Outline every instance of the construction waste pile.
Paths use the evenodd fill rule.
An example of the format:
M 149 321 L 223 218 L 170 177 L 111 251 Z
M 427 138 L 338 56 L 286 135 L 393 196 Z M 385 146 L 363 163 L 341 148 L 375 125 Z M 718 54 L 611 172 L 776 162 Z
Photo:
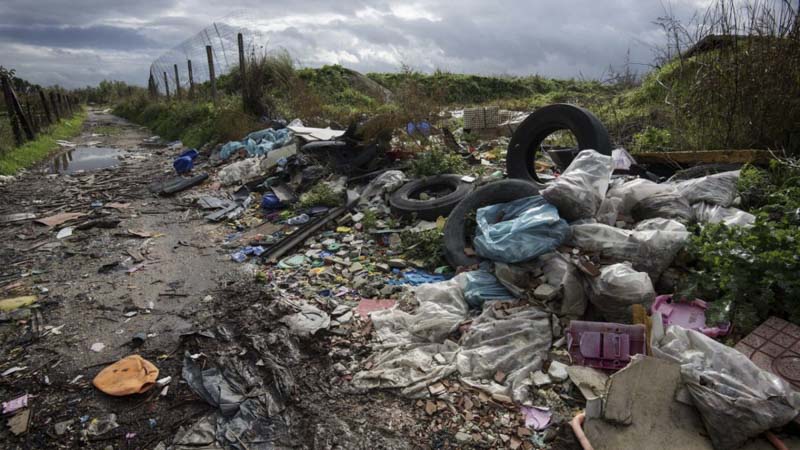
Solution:
M 170 174 L 156 180 L 150 188 L 203 212 L 208 223 L 220 223 L 218 244 L 235 266 L 272 292 L 271 304 L 249 312 L 258 320 L 275 319 L 271 334 L 249 337 L 262 356 L 253 359 L 230 352 L 185 353 L 181 381 L 214 410 L 156 448 L 272 448 L 281 446 L 282 430 L 289 426 L 283 413 L 297 384 L 288 361 L 268 356 L 287 343 L 328 339 L 337 385 L 345 385 L 354 396 L 386 391 L 412 400 L 428 419 L 427 432 L 440 438 L 440 448 L 718 449 L 785 447 L 795 433 L 800 397 L 789 376 L 722 342 L 736 324 L 707 322 L 704 310 L 713 299 L 681 298 L 676 291 L 682 268 L 680 257 L 691 236 L 689 226 L 720 222 L 735 227 L 750 227 L 756 218 L 736 207 L 738 171 L 724 171 L 684 180 L 666 179 L 649 171 L 624 149 L 613 149 L 604 126 L 590 112 L 571 105 L 552 105 L 509 121 L 477 147 L 459 142 L 460 134 L 424 121 L 409 123 L 405 129 L 369 133 L 369 122 L 339 130 L 305 127 L 301 120 L 276 124 L 215 148 L 185 149 L 176 144 Z M 121 384 L 110 366 L 94 378 L 94 386 L 111 395 L 129 395 L 165 385 L 152 362 L 133 356 L 117 363 L 140 375 Z M 409 140 L 445 150 L 465 163 L 469 175 L 442 173 L 415 179 L 414 154 L 403 150 Z M 800 327 L 773 317 L 747 348 L 752 351 L 781 332 L 796 343 Z M 555 124 L 577 136 L 578 148 L 537 151 Z M 495 148 L 508 148 L 498 157 Z

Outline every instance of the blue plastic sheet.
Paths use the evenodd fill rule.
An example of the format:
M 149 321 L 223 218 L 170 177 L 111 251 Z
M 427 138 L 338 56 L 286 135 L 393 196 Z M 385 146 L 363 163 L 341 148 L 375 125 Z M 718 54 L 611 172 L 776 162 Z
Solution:
M 393 273 L 402 275 L 403 279 L 401 280 L 388 280 L 385 284 L 392 285 L 403 285 L 408 284 L 414 286 L 429 283 L 434 283 L 447 280 L 451 276 L 432 274 L 422 271 L 414 269 L 411 269 L 401 273 L 398 269 L 394 269 Z
M 510 300 L 515 298 L 498 280 L 493 274 L 483 270 L 477 270 L 466 273 L 465 301 L 473 308 L 481 308 L 485 301 L 500 300 Z
M 235 152 L 241 149 L 245 149 L 249 157 L 265 155 L 274 149 L 282 147 L 290 143 L 293 137 L 292 132 L 286 128 L 278 130 L 270 128 L 248 134 L 242 141 L 231 141 L 222 146 L 220 153 L 220 158 L 224 160 L 228 158 Z
M 478 209 L 477 214 L 477 227 L 474 245 L 476 253 L 483 258 L 508 263 L 517 263 L 531 260 L 551 251 L 568 237 L 570 229 L 566 221 L 560 218 L 556 207 L 548 203 L 539 195 L 516 200 L 508 203 L 493 205 Z

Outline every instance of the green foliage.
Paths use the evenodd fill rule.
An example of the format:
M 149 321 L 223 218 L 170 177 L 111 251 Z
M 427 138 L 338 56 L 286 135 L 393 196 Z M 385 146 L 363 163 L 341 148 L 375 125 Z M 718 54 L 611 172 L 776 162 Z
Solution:
M 58 148 L 57 140 L 67 140 L 79 135 L 87 115 L 86 112 L 82 110 L 71 118 L 61 121 L 39 135 L 35 140 L 28 142 L 21 146 L 0 153 L 0 175 L 13 175 L 20 169 L 30 167 L 45 158 Z
M 795 218 L 785 217 L 778 221 L 770 220 L 766 213 L 760 213 L 753 228 L 737 227 L 728 227 L 718 224 L 708 224 L 698 235 L 693 237 L 688 247 L 689 254 L 698 260 L 690 278 L 688 291 L 694 291 L 702 298 L 713 300 L 707 312 L 712 323 L 727 319 L 733 322 L 741 333 L 747 333 L 772 314 L 800 324 L 800 279 L 796 276 L 800 268 L 800 229 Z
M 307 191 L 300 196 L 299 206 L 302 208 L 308 208 L 318 206 L 336 207 L 342 205 L 343 201 L 342 195 L 336 192 L 331 186 L 324 182 L 318 182 Z
M 404 249 L 404 255 L 407 259 L 421 262 L 426 268 L 431 269 L 447 264 L 443 252 L 443 232 L 438 228 L 428 230 L 419 232 L 411 231 L 405 231 L 400 234 L 401 241 Z
M 411 175 L 418 178 L 429 176 L 442 174 L 461 173 L 466 172 L 467 166 L 462 157 L 446 149 L 434 146 L 428 150 L 417 153 L 415 158 L 411 164 Z
M 367 209 L 363 211 L 364 216 L 361 221 L 363 226 L 363 230 L 367 231 L 373 229 L 377 226 L 378 219 L 377 214 L 373 209 Z
M 756 215 L 757 219 L 753 227 L 729 227 L 719 224 L 707 224 L 687 245 L 687 253 L 696 260 L 683 289 L 685 294 L 711 300 L 708 314 L 712 321 L 730 319 L 744 335 L 772 314 L 800 324 L 800 279 L 796 276 L 800 268 L 800 218 L 797 211 L 800 206 L 800 168 L 791 161 L 776 160 L 765 170 L 749 166 L 743 167 L 738 186 L 743 206 Z
M 672 135 L 669 130 L 650 126 L 646 126 L 644 130 L 633 135 L 633 142 L 632 149 L 634 152 L 641 151 L 666 151 L 672 149 Z

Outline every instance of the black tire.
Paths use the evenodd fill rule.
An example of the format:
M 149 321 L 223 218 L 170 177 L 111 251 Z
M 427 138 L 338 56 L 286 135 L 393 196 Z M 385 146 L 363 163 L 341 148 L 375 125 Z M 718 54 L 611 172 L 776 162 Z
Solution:
M 473 184 L 464 182 L 461 175 L 447 174 L 433 176 L 411 181 L 405 184 L 393 193 L 389 200 L 393 214 L 403 217 L 410 217 L 415 214 L 419 219 L 428 220 L 435 220 L 440 216 L 447 217 L 460 201 L 466 197 L 473 189 Z M 440 186 L 452 189 L 450 193 L 444 196 L 430 200 L 421 200 L 415 197 L 424 190 L 435 188 Z
M 695 166 L 675 172 L 669 179 L 668 181 L 682 181 L 729 171 L 741 170 L 742 164 L 732 163 L 715 163 L 713 164 L 703 164 Z
M 445 257 L 452 267 L 471 266 L 480 262 L 479 257 L 466 255 L 464 250 L 467 245 L 466 219 L 469 214 L 480 208 L 494 204 L 504 203 L 539 194 L 540 188 L 534 183 L 523 180 L 501 180 L 481 187 L 465 197 L 452 211 L 448 217 L 444 229 L 443 245 Z
M 507 154 L 507 171 L 510 178 L 532 181 L 539 181 L 534 166 L 537 152 L 543 140 L 549 135 L 558 130 L 569 130 L 576 138 L 579 150 L 593 149 L 602 154 L 611 155 L 612 149 L 610 140 L 607 130 L 600 120 L 589 111 L 577 106 L 566 104 L 553 104 L 539 109 L 535 111 L 523 121 L 514 133 L 509 144 Z

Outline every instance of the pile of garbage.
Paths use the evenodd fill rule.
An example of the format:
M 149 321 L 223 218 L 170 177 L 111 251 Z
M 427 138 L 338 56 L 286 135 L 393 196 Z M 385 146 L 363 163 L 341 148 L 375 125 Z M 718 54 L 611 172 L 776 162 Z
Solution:
M 572 107 L 555 104 L 518 121 L 512 137 L 494 137 L 483 150 L 454 144 L 465 161 L 497 170 L 491 175 L 443 174 L 412 180 L 399 148 L 399 133 L 453 147 L 454 134 L 413 123 L 389 139 L 362 140 L 355 126 L 347 130 L 308 128 L 297 120 L 284 127 L 261 130 L 212 150 L 185 151 L 175 156 L 175 174 L 154 184 L 154 192 L 165 195 L 181 194 L 181 200 L 205 212 L 207 221 L 228 223 L 218 240 L 221 248 L 280 296 L 298 300 L 280 321 L 294 337 L 361 344 L 369 350 L 341 358 L 335 369 L 358 393 L 385 388 L 414 399 L 431 419 L 430 431 L 451 433 L 458 445 L 542 448 L 568 428 L 583 448 L 662 448 L 667 440 L 679 448 L 735 449 L 765 435 L 794 421 L 800 408 L 800 395 L 785 380 L 714 338 L 727 335 L 735 324 L 706 322 L 704 300 L 680 298 L 675 287 L 683 267 L 676 261 L 691 237 L 689 225 L 714 223 L 750 227 L 756 218 L 736 207 L 738 171 L 723 172 L 685 181 L 663 181 L 642 167 L 623 149 L 612 149 L 603 126 L 575 134 L 585 140 L 567 156 L 533 158 L 540 143 L 530 138 L 550 115 Z M 187 355 L 183 376 L 194 392 L 223 413 L 213 426 L 220 443 L 249 424 L 267 428 L 273 422 L 249 417 L 270 409 L 271 400 L 257 404 L 234 390 L 212 391 L 209 386 L 233 382 L 215 369 L 202 369 Z M 433 266 L 406 256 L 418 244 L 403 237 L 441 232 L 444 264 Z M 498 179 L 499 161 L 488 150 L 508 144 L 508 179 Z M 530 157 L 528 167 L 519 169 L 521 151 Z M 235 402 L 236 412 L 223 410 Z

